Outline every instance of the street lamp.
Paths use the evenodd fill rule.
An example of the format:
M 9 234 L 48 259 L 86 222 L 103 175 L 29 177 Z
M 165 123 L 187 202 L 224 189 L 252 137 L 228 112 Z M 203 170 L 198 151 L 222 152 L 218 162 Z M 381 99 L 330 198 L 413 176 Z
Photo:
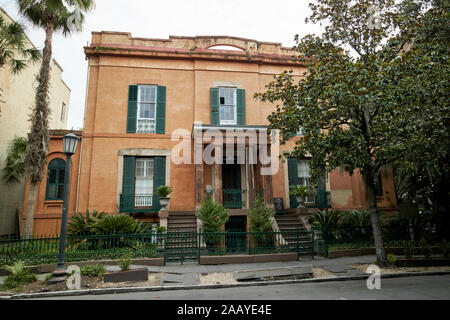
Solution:
M 70 167 L 71 165 L 71 157 L 76 151 L 77 146 L 79 139 L 74 133 L 70 133 L 63 136 L 63 152 L 66 156 L 65 178 L 64 181 L 63 206 L 62 210 L 61 227 L 60 235 L 59 252 L 58 262 L 56 270 L 52 274 L 52 279 L 48 282 L 55 283 L 65 281 L 65 277 L 67 273 L 65 269 L 65 252 L 67 221 L 67 217 L 69 194 Z

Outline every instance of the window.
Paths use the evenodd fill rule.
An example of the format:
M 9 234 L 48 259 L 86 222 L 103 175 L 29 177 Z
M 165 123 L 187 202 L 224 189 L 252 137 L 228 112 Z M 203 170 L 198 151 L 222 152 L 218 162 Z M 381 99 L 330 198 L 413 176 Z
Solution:
M 236 97 L 236 88 L 229 88 L 219 87 L 219 101 L 220 121 L 220 125 L 225 124 L 236 125 L 236 108 L 237 104 Z
M 298 177 L 299 181 L 299 185 L 304 186 L 312 186 L 310 169 L 309 163 L 309 160 L 298 160 L 297 163 Z M 305 203 L 315 203 L 315 197 L 316 196 L 312 195 L 311 196 L 307 196 L 305 200 Z
M 154 174 L 154 158 L 136 158 L 135 177 L 136 177 L 135 184 L 135 196 L 134 207 L 151 207 L 152 205 L 153 190 Z
M 64 187 L 65 171 L 65 160 L 57 158 L 51 161 L 48 166 L 47 188 L 46 193 L 46 200 L 62 200 L 63 198 Z
M 66 104 L 64 103 L 62 103 L 61 113 L 60 120 L 64 122 L 65 118 L 66 110 Z
M 157 86 L 144 85 L 140 85 L 138 88 L 138 99 L 137 122 L 137 132 L 142 133 L 156 133 L 156 112 Z

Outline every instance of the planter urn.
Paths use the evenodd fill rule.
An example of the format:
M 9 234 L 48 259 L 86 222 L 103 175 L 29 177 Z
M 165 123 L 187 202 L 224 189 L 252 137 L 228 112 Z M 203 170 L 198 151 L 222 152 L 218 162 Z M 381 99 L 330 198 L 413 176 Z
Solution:
M 296 196 L 296 200 L 298 204 L 298 207 L 296 208 L 304 208 L 304 204 L 303 206 L 305 200 L 303 196 Z
M 167 207 L 168 206 L 170 199 L 170 197 L 159 197 L 159 201 L 160 205 L 162 208 L 162 210 L 167 210 L 166 206 Z

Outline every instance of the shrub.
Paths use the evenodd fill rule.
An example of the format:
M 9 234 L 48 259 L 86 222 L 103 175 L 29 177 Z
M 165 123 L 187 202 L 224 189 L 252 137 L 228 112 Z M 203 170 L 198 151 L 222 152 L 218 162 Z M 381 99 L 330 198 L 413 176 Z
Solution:
M 93 232 L 93 227 L 98 220 L 102 219 L 105 215 L 104 211 L 100 212 L 94 210 L 91 215 L 87 209 L 84 218 L 82 213 L 78 213 L 78 214 L 70 218 L 68 225 L 68 231 L 70 235 L 79 235 L 88 234 Z
M 22 261 L 17 261 L 14 265 L 10 266 L 4 266 L 4 268 L 11 272 L 5 280 L 4 285 L 5 288 L 10 289 L 16 288 L 26 284 L 38 280 L 35 274 L 29 272 L 25 267 Z
M 371 218 L 370 213 L 368 210 L 364 209 L 362 210 L 347 210 L 343 212 L 342 216 L 344 225 L 350 227 L 361 227 L 365 228 L 371 226 Z
M 397 259 L 394 255 L 394 254 L 391 253 L 387 255 L 387 259 L 390 264 L 392 265 L 396 265 Z
M 81 275 L 84 275 L 90 277 L 103 277 L 103 276 L 106 271 L 105 267 L 101 264 L 96 264 L 92 265 L 89 265 L 81 267 L 80 270 Z
M 414 244 L 411 240 L 407 242 L 404 249 L 404 253 L 407 258 L 411 258 L 414 254 Z
M 136 224 L 138 223 L 135 219 L 128 215 L 124 214 L 117 214 L 115 215 L 105 215 L 102 219 L 97 220 L 92 229 L 95 233 L 100 234 L 111 234 L 115 233 L 116 234 L 133 233 L 136 229 Z
M 448 243 L 446 239 L 442 239 L 440 243 L 440 249 L 443 255 L 443 257 L 447 258 L 448 256 Z
M 421 252 L 426 258 L 430 257 L 431 253 L 431 248 L 427 241 L 426 242 L 425 238 L 422 238 L 419 242 L 419 246 L 421 250 Z
M 160 197 L 167 197 L 171 192 L 172 194 L 173 188 L 171 186 L 167 185 L 162 185 L 164 186 L 160 186 L 157 188 L 157 192 Z
M 292 195 L 296 196 L 305 197 L 313 194 L 313 191 L 312 191 L 310 186 L 294 185 L 290 185 L 290 190 L 289 194 Z
M 124 271 L 128 270 L 132 262 L 131 258 L 128 254 L 124 254 L 121 258 L 116 260 L 117 265 L 121 268 L 122 271 Z
M 343 212 L 339 210 L 331 210 L 329 211 L 315 211 L 308 219 L 311 225 L 313 226 L 331 228 L 336 228 L 342 218 L 343 214 Z
M 263 232 L 272 231 L 272 219 L 271 219 L 274 215 L 274 211 L 271 209 L 266 207 L 263 202 L 259 197 L 255 202 L 255 207 L 249 210 L 247 215 L 249 219 L 249 230 L 252 232 Z
M 202 221 L 204 230 L 206 232 L 221 232 L 225 224 L 229 218 L 228 210 L 226 209 L 220 204 L 213 201 L 209 195 L 202 202 L 201 206 L 197 214 L 198 218 Z
M 160 227 L 156 227 L 157 232 L 158 234 L 160 233 L 164 233 L 166 231 L 166 227 L 162 226 L 158 226 Z

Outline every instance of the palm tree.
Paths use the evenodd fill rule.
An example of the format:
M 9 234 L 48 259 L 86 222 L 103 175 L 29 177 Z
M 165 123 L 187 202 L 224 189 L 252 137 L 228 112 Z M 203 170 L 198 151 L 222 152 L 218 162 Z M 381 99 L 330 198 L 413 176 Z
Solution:
M 0 69 L 9 66 L 13 73 L 18 73 L 24 69 L 31 61 L 33 63 L 39 60 L 41 56 L 39 50 L 29 45 L 24 29 L 25 29 L 23 25 L 17 22 L 13 22 L 9 23 L 5 21 L 4 17 L 0 16 Z
M 50 64 L 52 53 L 52 40 L 54 32 L 60 32 L 66 36 L 76 31 L 80 31 L 84 18 L 84 14 L 91 10 L 94 5 L 94 0 L 16 0 L 18 4 L 20 13 L 34 25 L 45 29 L 45 41 L 41 68 L 38 77 L 38 86 L 36 91 L 35 104 L 31 117 L 31 129 L 28 135 L 28 144 L 25 159 L 26 172 L 30 180 L 30 185 L 24 233 L 25 236 L 31 235 L 33 225 L 35 200 L 37 195 L 38 183 L 42 180 L 42 176 L 47 160 L 48 142 L 49 136 L 48 132 L 49 110 L 49 97 Z
M 24 160 L 27 144 L 27 140 L 23 137 L 15 137 L 10 143 L 6 159 L 6 164 L 3 170 L 3 174 L 2 178 L 3 182 L 8 183 L 21 182 L 22 179 L 25 173 L 25 167 Z

